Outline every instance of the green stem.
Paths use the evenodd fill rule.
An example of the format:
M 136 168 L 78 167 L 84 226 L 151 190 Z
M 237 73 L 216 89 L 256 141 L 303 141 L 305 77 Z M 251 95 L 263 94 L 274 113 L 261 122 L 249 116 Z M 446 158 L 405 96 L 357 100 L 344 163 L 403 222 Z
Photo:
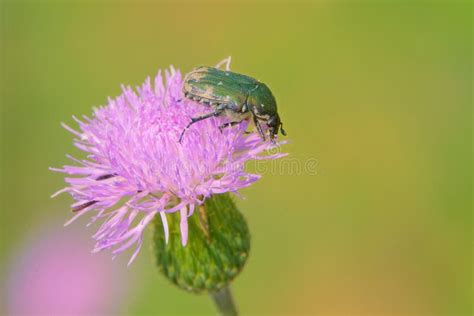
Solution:
M 238 315 L 237 310 L 232 297 L 229 287 L 225 287 L 220 290 L 216 292 L 211 292 L 210 294 L 212 297 L 218 309 L 220 315 L 225 316 L 236 316 Z

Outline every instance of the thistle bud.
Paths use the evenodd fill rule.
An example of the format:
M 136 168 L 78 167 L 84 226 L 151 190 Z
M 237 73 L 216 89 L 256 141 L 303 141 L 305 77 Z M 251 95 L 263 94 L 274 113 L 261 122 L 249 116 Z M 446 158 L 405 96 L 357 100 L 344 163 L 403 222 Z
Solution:
M 158 268 L 171 282 L 181 288 L 194 293 L 211 292 L 216 292 L 225 287 L 237 276 L 242 269 L 248 257 L 250 248 L 250 237 L 248 227 L 243 216 L 237 209 L 231 197 L 227 193 L 215 195 L 206 199 L 205 203 L 196 209 L 195 213 L 188 218 L 188 241 L 185 247 L 181 244 L 180 223 L 180 215 L 176 213 L 166 214 L 169 227 L 169 240 L 167 244 L 165 235 L 163 231 L 161 221 L 155 219 L 154 251 Z

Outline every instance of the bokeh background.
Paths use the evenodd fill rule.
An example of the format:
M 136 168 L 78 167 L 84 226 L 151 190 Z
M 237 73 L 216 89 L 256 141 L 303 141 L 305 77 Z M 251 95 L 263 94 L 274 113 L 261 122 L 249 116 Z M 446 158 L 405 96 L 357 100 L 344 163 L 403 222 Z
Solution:
M 106 97 L 120 94 L 120 83 L 135 85 L 171 64 L 185 72 L 200 64 L 214 64 L 229 55 L 233 57 L 232 69 L 264 80 L 273 89 L 291 143 L 284 148 L 297 163 L 316 160 L 316 172 L 268 172 L 259 182 L 243 192 L 246 199 L 237 202 L 249 222 L 253 238 L 251 256 L 245 269 L 232 286 L 242 315 L 472 315 L 472 5 L 470 1 L 347 1 L 283 2 L 223 2 L 74 1 L 1 1 L 1 243 L 0 248 L 1 314 L 86 315 L 211 315 L 216 311 L 208 297 L 188 294 L 172 286 L 154 270 L 150 239 L 133 265 L 126 269 L 127 253 L 113 262 L 108 253 L 91 255 L 93 227 L 86 228 L 84 219 L 65 229 L 62 225 L 70 216 L 68 195 L 51 200 L 48 196 L 64 185 L 60 175 L 48 171 L 48 167 L 66 164 L 65 152 L 80 156 L 71 144 L 72 136 L 60 127 L 61 120 L 74 126 L 72 115 L 90 114 L 92 106 L 105 104 Z

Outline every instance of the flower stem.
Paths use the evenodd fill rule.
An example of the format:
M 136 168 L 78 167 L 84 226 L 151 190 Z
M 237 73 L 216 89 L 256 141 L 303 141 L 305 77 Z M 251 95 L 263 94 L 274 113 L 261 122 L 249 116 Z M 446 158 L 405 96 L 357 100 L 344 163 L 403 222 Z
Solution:
M 236 316 L 238 315 L 237 310 L 232 297 L 231 291 L 230 291 L 229 287 L 225 287 L 216 292 L 211 292 L 210 294 L 214 301 L 218 309 L 220 315 L 225 316 Z

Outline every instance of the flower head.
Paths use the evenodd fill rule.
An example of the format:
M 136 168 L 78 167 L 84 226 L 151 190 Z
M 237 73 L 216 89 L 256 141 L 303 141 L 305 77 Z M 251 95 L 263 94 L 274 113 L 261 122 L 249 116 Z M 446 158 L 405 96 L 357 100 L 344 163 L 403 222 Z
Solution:
M 234 192 L 255 182 L 261 176 L 246 172 L 244 166 L 247 160 L 276 159 L 284 154 L 264 154 L 274 144 L 262 141 L 258 133 L 246 133 L 248 122 L 244 121 L 238 125 L 220 130 L 221 125 L 230 121 L 226 116 L 206 119 L 194 124 L 179 143 L 180 134 L 192 118 L 210 112 L 211 108 L 184 98 L 182 92 L 183 81 L 180 72 L 172 68 L 165 72 L 165 83 L 160 70 L 152 83 L 149 77 L 136 92 L 129 87 L 122 87 L 123 93 L 115 99 L 108 99 L 108 105 L 95 109 L 92 118 L 84 116 L 82 120 L 73 117 L 80 127 L 77 131 L 64 124 L 62 126 L 75 135 L 74 143 L 76 147 L 87 153 L 87 158 L 82 161 L 67 155 L 76 165 L 52 170 L 75 176 L 64 178 L 69 185 L 56 193 L 69 192 L 76 202 L 71 207 L 76 214 L 66 225 L 85 214 L 92 215 L 91 222 L 102 221 L 101 226 L 93 236 L 96 241 L 94 252 L 111 248 L 114 256 L 135 244 L 135 251 L 130 260 L 130 264 L 138 253 L 142 243 L 144 229 L 156 215 L 161 215 L 165 236 L 168 240 L 168 226 L 165 213 L 180 211 L 181 244 L 186 245 L 188 232 L 187 218 L 192 215 L 196 206 L 204 203 L 205 199 L 214 194 Z
M 12 259 L 8 272 L 5 276 L 5 300 L 6 315 L 36 316 L 41 315 L 103 315 L 118 314 L 124 298 L 133 291 L 122 268 L 117 265 L 111 265 L 104 255 L 93 259 L 86 251 L 87 246 L 83 241 L 82 233 L 76 230 L 66 233 L 56 229 L 50 232 L 47 227 L 43 227 L 38 231 L 33 233 L 31 239 L 18 249 Z

